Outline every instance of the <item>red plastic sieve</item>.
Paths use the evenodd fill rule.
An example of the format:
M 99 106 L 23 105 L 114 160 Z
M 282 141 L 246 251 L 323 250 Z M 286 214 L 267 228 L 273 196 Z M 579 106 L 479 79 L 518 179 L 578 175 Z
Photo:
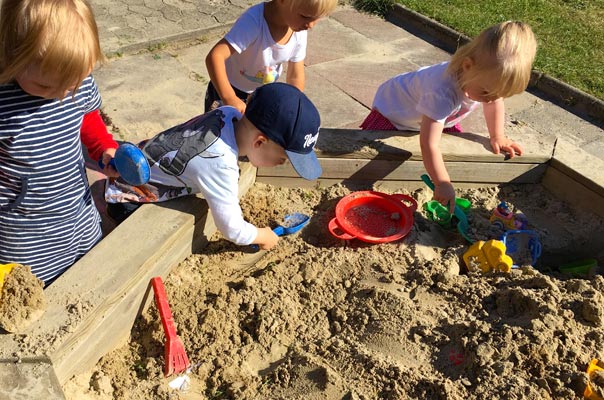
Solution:
M 358 191 L 350 194 L 342 198 L 336 206 L 336 216 L 328 223 L 328 228 L 332 235 L 338 238 L 348 240 L 356 238 L 369 243 L 383 243 L 397 240 L 407 235 L 413 226 L 413 213 L 417 208 L 417 202 L 409 195 L 397 194 L 391 195 L 373 191 Z

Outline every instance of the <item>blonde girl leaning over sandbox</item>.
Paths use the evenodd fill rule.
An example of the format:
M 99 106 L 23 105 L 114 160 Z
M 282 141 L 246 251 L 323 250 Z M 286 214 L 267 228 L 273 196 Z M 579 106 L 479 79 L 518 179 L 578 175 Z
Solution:
M 396 76 L 383 83 L 378 89 L 373 102 L 372 110 L 360 127 L 367 130 L 406 130 L 419 131 L 422 156 L 425 167 L 435 185 L 434 198 L 444 205 L 448 205 L 453 213 L 455 192 L 445 165 L 439 145 L 443 130 L 460 132 L 459 122 L 481 104 L 489 134 L 493 153 L 507 152 L 510 157 L 523 154 L 522 146 L 508 138 L 504 132 L 505 109 L 503 99 L 524 91 L 528 85 L 537 45 L 534 34 L 528 25 L 517 21 L 508 21 L 487 28 L 469 43 L 457 50 L 450 61 L 426 67 Z

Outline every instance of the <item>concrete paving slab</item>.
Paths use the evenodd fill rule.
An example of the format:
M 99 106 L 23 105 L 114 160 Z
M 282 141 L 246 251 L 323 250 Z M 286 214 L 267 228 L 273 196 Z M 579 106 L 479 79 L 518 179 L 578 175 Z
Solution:
M 8 364 L 4 363 L 0 364 L 0 399 L 13 400 L 64 400 L 65 396 L 49 360 L 41 358 L 34 361 Z
M 102 48 L 105 53 L 113 53 L 145 48 L 149 43 L 166 42 L 179 37 L 192 36 L 209 29 L 231 24 L 250 4 L 246 1 L 197 1 L 193 2 L 184 0 L 154 1 L 132 0 L 92 0 L 91 2 L 99 28 Z
M 315 72 L 324 80 L 328 81 L 336 86 L 337 90 L 344 92 L 369 109 L 371 108 L 375 94 L 379 85 L 390 77 L 399 73 L 398 71 L 406 69 L 412 69 L 414 66 L 398 55 L 391 52 L 390 54 L 371 56 L 367 53 L 311 66 L 306 69 L 311 70 Z
M 401 37 L 401 29 L 393 24 L 385 23 L 382 18 L 366 13 L 360 12 L 351 7 L 343 7 L 330 15 L 329 18 L 337 21 L 343 25 L 351 28 L 358 32 L 362 35 L 381 43 L 397 40 Z
M 203 101 L 206 84 L 197 80 L 181 62 L 166 51 L 147 53 L 116 59 L 99 69 L 95 74 L 100 86 L 103 99 L 103 110 L 111 119 L 114 125 L 119 127 L 118 138 L 122 140 L 137 141 L 148 138 L 163 130 L 183 122 L 196 115 L 203 113 Z
M 327 18 L 318 22 L 308 35 L 308 40 L 307 55 L 305 61 L 305 65 L 313 65 L 347 57 L 352 55 L 366 53 L 379 46 L 381 46 L 380 43 L 364 36 L 350 27 L 343 25 L 337 21 L 330 18 Z
M 524 92 L 522 93 L 505 99 L 506 115 L 511 117 L 513 119 L 516 114 L 532 108 L 542 100 L 540 98 L 528 92 Z
M 320 112 L 322 127 L 338 128 L 365 117 L 367 113 L 367 108 L 341 90 L 327 79 L 320 75 L 312 68 L 307 68 L 306 72 L 307 82 L 305 92 Z
M 519 112 L 513 114 L 515 118 L 531 126 L 538 131 L 543 133 L 566 138 L 579 147 L 603 137 L 603 130 L 571 113 L 562 111 L 561 108 L 548 101 L 539 98 L 531 107 Z
M 190 71 L 198 74 L 207 79 L 206 86 L 209 79 L 205 62 L 205 58 L 211 49 L 224 35 L 227 31 L 215 31 L 206 35 L 205 35 L 197 40 L 196 44 L 174 48 L 169 48 L 165 50 L 171 54 L 184 66 Z

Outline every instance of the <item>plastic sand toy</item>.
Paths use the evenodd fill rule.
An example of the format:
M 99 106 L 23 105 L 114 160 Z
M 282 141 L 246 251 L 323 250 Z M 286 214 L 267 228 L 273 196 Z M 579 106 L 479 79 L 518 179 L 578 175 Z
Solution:
M 141 150 L 135 145 L 131 143 L 122 143 L 116 151 L 114 157 L 109 164 L 120 173 L 121 177 L 129 184 L 135 186 L 139 186 L 148 182 L 150 178 L 150 166 L 148 161 Z M 101 168 L 104 168 L 104 165 L 100 159 L 98 163 Z
M 285 216 L 283 222 L 271 230 L 278 236 L 289 235 L 297 232 L 301 229 L 310 221 L 310 217 L 302 213 L 293 213 Z M 252 244 L 252 249 L 259 252 L 260 248 L 257 244 Z
M 16 266 L 20 264 L 12 263 L 8 263 L 10 264 L 0 264 L 0 295 L 4 284 L 4 280 L 5 276 L 9 274 L 13 269 Z M 0 297 L 1 299 L 1 294 Z
M 493 224 L 497 226 L 501 229 L 506 230 L 506 229 L 521 230 L 525 229 L 527 225 L 527 220 L 524 214 L 520 213 L 513 213 L 505 201 L 502 201 L 493 211 L 489 221 Z
M 476 242 L 468 236 L 469 224 L 466 215 L 458 203 L 456 198 L 454 210 L 454 215 L 457 220 L 457 224 L 456 224 L 458 232 L 470 243 Z M 422 181 L 434 192 L 435 187 L 431 179 L 426 173 L 421 176 Z
M 603 363 L 597 359 L 592 359 L 587 368 L 586 372 L 589 377 L 589 381 L 585 389 L 584 393 L 584 397 L 589 400 L 604 400 L 604 398 L 602 395 L 602 391 L 604 388 L 604 363 Z
M 385 243 L 400 239 L 406 236 L 413 226 L 413 213 L 417 208 L 417 203 L 412 197 L 402 194 L 389 194 L 373 191 L 358 191 L 345 196 L 338 202 L 335 212 L 336 216 L 329 222 L 328 227 L 331 234 L 340 239 L 348 240 L 356 238 L 369 243 Z
M 542 246 L 537 233 L 531 230 L 511 230 L 505 232 L 502 236 L 501 240 L 506 247 L 506 254 L 510 256 L 514 261 L 514 267 L 529 266 L 527 265 L 535 266 L 538 259 L 541 254 Z
M 503 242 L 496 240 L 490 240 L 486 242 L 480 241 L 473 244 L 463 255 L 464 261 L 469 271 L 480 271 L 483 273 L 494 271 L 508 272 L 511 270 L 513 263 L 512 258 L 506 254 L 506 247 Z
M 598 263 L 596 259 L 581 259 L 583 260 L 578 260 L 568 263 L 559 266 L 559 271 L 563 273 L 571 275 L 576 277 L 579 276 L 589 276 L 594 275 L 601 272 L 601 268 L 598 267 Z
M 451 227 L 452 222 L 452 216 L 449 212 L 447 208 L 434 199 L 423 204 L 423 208 L 426 212 L 429 219 L 435 222 L 444 227 Z M 462 198 L 455 198 L 456 206 L 460 207 L 465 214 L 467 214 L 471 208 L 471 203 L 469 200 Z

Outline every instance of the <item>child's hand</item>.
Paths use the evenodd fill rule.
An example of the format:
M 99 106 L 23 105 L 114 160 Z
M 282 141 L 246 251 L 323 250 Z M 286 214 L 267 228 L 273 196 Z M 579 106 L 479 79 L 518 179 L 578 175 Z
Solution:
M 114 158 L 116 150 L 115 148 L 109 148 L 103 152 L 101 157 L 101 161 L 104 166 L 102 171 L 106 176 L 111 177 L 118 177 L 121 175 L 110 165 L 110 161 Z
M 446 207 L 449 207 L 450 214 L 454 214 L 455 203 L 455 191 L 453 185 L 449 182 L 444 182 L 435 184 L 434 194 L 433 198 Z
M 256 244 L 263 250 L 269 250 L 275 246 L 276 246 L 279 240 L 279 236 L 277 236 L 270 228 L 266 227 L 264 228 L 258 228 L 258 233 L 254 244 Z
M 235 96 L 231 98 L 227 98 L 223 99 L 223 104 L 226 105 L 231 106 L 235 108 L 242 114 L 246 113 L 245 112 L 246 107 L 246 103 L 242 101 L 239 97 Z
M 502 136 L 498 136 L 490 138 L 490 143 L 495 154 L 500 154 L 501 151 L 506 152 L 509 156 L 509 158 L 513 158 L 516 155 L 522 155 L 523 149 L 521 145 L 513 141 L 503 134 Z

